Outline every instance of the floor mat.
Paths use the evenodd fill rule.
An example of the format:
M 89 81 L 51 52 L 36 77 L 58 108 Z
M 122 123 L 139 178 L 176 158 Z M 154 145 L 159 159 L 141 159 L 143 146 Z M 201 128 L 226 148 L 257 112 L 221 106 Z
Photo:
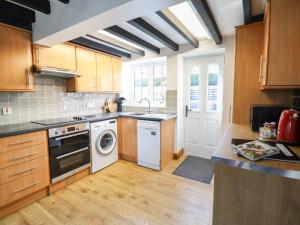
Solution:
M 209 159 L 202 158 L 194 156 L 187 156 L 187 157 L 176 169 L 173 173 L 173 174 L 184 177 L 188 178 L 209 184 L 210 184 L 214 171 L 214 166 L 213 162 Z

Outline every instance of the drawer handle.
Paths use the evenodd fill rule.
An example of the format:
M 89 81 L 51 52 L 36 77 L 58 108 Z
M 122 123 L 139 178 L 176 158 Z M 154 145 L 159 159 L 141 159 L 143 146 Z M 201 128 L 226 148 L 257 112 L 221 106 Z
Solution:
M 13 146 L 26 143 L 32 142 L 36 139 L 26 139 L 28 140 L 23 140 L 18 142 L 10 143 L 9 146 Z
M 21 188 L 17 189 L 14 191 L 12 192 L 15 193 L 25 190 L 38 184 L 39 182 L 40 181 L 36 181 L 28 185 Z
M 8 160 L 9 162 L 18 160 L 24 158 L 37 154 L 39 152 L 35 152 L 25 155 L 23 155 L 18 157 L 12 158 Z
M 11 176 L 15 176 L 21 174 L 34 170 L 38 168 L 38 166 L 35 166 L 24 170 L 18 171 L 14 171 L 11 175 Z

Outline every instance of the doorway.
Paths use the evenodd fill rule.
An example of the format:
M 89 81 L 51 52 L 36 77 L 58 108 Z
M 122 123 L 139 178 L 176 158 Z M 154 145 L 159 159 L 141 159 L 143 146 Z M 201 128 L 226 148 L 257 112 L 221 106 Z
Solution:
M 223 86 L 224 64 L 224 54 L 219 55 L 213 55 L 189 58 L 185 59 L 184 63 L 184 93 L 185 115 L 184 127 L 185 133 L 185 151 L 187 155 L 192 155 L 207 158 L 211 158 L 212 155 L 220 139 L 222 122 L 223 100 Z

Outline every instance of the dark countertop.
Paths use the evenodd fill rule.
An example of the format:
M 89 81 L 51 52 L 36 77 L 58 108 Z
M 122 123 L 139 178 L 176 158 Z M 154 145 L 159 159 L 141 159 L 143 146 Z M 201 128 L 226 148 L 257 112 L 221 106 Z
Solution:
M 85 120 L 70 122 L 60 125 L 58 126 L 64 126 L 68 125 L 81 123 L 85 122 L 89 122 L 91 123 L 110 119 L 114 119 L 121 116 L 124 117 L 128 117 L 135 118 L 139 120 L 147 120 L 160 122 L 163 121 L 170 119 L 176 118 L 176 115 L 168 114 L 162 114 L 165 116 L 157 117 L 149 117 L 138 115 L 133 115 L 132 112 L 113 112 L 111 113 L 101 113 L 89 116 L 90 115 L 86 116 L 86 120 Z M 13 124 L 9 125 L 4 125 L 0 126 L 0 137 L 5 137 L 10 136 L 27 133 L 44 130 L 46 130 L 53 127 L 58 127 L 57 125 L 51 126 L 42 125 L 28 122 L 28 123 Z
M 243 125 L 231 124 L 224 135 L 212 157 L 212 160 L 216 163 L 221 163 L 231 167 L 234 167 L 249 170 L 257 171 L 285 177 L 300 180 L 300 164 L 298 163 L 268 160 L 261 160 L 254 162 L 244 158 L 235 155 L 232 149 L 232 138 L 244 139 L 253 140 L 258 138 L 258 133 L 252 132 L 249 125 Z M 300 156 L 300 147 L 289 146 L 293 151 L 296 154 Z
M 28 122 L 29 123 L 25 123 L 6 125 L 0 126 L 0 137 L 5 137 L 10 136 L 27 133 L 44 130 L 48 129 L 48 127 L 46 126 Z

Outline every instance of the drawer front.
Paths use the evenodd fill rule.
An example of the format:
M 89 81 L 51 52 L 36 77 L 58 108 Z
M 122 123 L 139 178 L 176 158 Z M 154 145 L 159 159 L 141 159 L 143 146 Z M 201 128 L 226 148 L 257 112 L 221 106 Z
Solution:
M 47 169 L 35 172 L 27 176 L 25 176 L 11 182 L 1 185 L 0 186 L 0 207 L 22 198 L 35 192 L 41 189 L 46 187 L 50 184 L 49 177 L 49 170 Z
M 7 152 L 13 150 L 24 148 L 31 146 L 38 145 L 43 143 L 47 143 L 47 131 L 38 131 L 40 132 L 36 132 L 19 135 L 12 136 L 10 137 L 0 138 L 0 153 Z
M 40 158 L 22 163 L 9 167 L 0 170 L 0 185 L 6 183 L 7 183 L 20 178 L 36 172 L 38 171 L 47 169 L 49 166 L 48 158 L 49 157 L 45 156 Z
M 0 154 L 0 169 L 15 165 L 21 163 L 27 162 L 27 161 L 39 158 L 43 156 L 47 156 L 48 154 L 48 148 L 47 144 L 41 144 L 39 145 L 31 146 L 23 149 L 19 149 L 7 152 Z

